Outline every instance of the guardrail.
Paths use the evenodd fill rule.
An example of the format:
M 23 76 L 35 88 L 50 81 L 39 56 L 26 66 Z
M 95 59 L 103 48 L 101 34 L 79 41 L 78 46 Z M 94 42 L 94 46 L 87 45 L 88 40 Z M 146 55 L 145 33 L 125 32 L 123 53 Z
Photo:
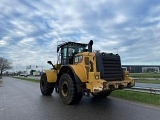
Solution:
M 132 91 L 141 92 L 153 94 L 160 94 L 160 89 L 155 88 L 151 88 L 147 87 L 146 88 L 142 87 L 134 87 L 130 88 L 126 88 L 125 90 L 131 90 Z

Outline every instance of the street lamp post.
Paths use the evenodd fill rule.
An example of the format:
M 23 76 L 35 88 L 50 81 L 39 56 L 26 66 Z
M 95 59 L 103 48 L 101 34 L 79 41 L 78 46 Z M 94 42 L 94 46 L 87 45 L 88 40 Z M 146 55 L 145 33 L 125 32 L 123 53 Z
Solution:
M 26 61 L 26 75 L 27 73 L 27 59 Z

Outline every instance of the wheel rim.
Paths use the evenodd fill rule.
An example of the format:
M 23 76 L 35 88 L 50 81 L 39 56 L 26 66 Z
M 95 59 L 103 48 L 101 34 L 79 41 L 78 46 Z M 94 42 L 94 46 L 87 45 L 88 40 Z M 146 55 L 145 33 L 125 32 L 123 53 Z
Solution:
M 62 85 L 62 94 L 63 96 L 67 96 L 68 94 L 68 86 L 67 82 L 64 82 Z

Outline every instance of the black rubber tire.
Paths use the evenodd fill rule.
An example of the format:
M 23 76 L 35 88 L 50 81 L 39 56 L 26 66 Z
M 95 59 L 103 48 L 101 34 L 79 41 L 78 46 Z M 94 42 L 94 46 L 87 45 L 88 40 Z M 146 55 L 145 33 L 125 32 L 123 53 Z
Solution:
M 49 83 L 47 82 L 47 78 L 46 73 L 44 73 L 41 75 L 40 84 L 40 89 L 42 94 L 47 96 L 52 94 L 54 89 L 54 85 L 55 87 L 54 83 Z
M 82 98 L 83 96 L 82 92 L 77 93 L 79 92 L 77 92 L 77 88 L 75 83 L 72 78 L 69 74 L 63 74 L 60 79 L 59 84 L 59 93 L 60 97 L 63 102 L 64 103 L 69 105 L 71 104 L 75 104 L 79 102 Z
M 91 93 L 95 98 L 105 98 L 110 95 L 112 91 L 105 91 L 107 92 L 97 94 Z

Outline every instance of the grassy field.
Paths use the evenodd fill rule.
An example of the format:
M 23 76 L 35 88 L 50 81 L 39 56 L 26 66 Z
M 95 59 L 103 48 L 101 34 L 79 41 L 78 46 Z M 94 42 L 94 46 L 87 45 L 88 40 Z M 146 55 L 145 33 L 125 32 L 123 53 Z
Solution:
M 122 90 L 116 90 L 112 92 L 111 95 L 111 96 L 115 97 L 129 100 L 137 102 L 142 103 L 153 105 L 158 106 L 160 107 L 160 95 L 156 95 L 147 93 L 143 93 L 130 91 Z
M 135 81 L 138 83 L 147 83 L 160 84 L 160 73 L 130 73 L 130 77 L 136 78 L 135 79 Z
M 136 78 L 159 78 L 160 80 L 160 73 L 130 73 L 130 76 Z
M 2 84 L 2 79 L 0 79 L 0 84 Z
M 156 84 L 160 84 L 160 80 L 154 80 L 142 79 L 139 79 L 135 80 L 135 82 L 140 83 L 147 83 Z

